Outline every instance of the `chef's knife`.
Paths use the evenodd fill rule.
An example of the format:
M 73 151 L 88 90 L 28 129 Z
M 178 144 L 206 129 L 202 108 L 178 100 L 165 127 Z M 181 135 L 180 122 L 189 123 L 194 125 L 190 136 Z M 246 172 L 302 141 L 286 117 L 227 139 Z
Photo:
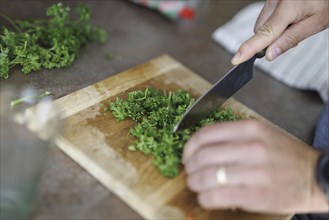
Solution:
M 264 57 L 266 49 L 264 49 L 253 57 L 247 61 L 243 63 L 238 65 L 232 69 L 227 73 L 220 79 L 216 83 L 210 90 L 203 95 L 189 108 L 187 110 L 181 119 L 178 123 L 174 128 L 173 132 L 191 127 L 197 123 L 202 119 L 206 117 L 220 106 L 229 98 L 241 88 L 249 81 L 252 79 L 253 73 L 253 65 L 256 59 Z

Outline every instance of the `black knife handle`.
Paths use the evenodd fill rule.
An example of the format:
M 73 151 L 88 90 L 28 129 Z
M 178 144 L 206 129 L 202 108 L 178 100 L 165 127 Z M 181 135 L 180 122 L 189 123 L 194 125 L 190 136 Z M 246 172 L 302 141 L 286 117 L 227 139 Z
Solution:
M 267 47 L 265 48 L 256 54 L 255 53 L 255 58 L 263 58 L 264 57 L 266 53 Z

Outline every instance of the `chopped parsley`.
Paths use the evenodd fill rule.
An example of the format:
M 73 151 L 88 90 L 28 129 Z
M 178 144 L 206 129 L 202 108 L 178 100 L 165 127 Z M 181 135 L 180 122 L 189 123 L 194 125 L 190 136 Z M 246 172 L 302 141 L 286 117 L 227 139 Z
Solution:
M 175 125 L 180 119 L 189 106 L 193 104 L 194 100 L 187 91 L 182 90 L 178 90 L 174 92 L 162 90 L 156 90 L 152 88 L 146 88 L 148 89 L 129 92 L 127 99 L 116 98 L 115 100 L 109 102 L 109 107 L 105 107 L 104 110 L 110 109 L 113 115 L 118 122 L 127 119 L 131 119 L 138 123 L 134 127 L 130 129 L 130 134 L 136 138 L 135 143 L 127 148 L 133 151 L 140 151 L 153 157 L 153 163 L 164 176 L 169 177 L 174 177 L 178 175 L 180 170 L 183 148 L 184 143 L 190 138 L 191 134 L 201 127 L 219 121 L 232 121 L 240 119 L 242 117 L 237 115 L 230 109 L 220 109 L 214 112 L 204 119 L 199 122 L 196 126 L 174 133 L 172 132 Z

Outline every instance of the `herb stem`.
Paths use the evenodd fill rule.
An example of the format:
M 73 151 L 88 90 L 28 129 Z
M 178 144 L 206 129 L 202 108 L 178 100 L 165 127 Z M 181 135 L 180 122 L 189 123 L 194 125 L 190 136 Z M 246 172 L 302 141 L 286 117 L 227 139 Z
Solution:
M 1 12 L 0 11 L 0 16 L 9 22 L 18 32 L 22 33 L 22 31 L 16 24 L 13 19 L 12 19 L 8 16 Z
M 51 94 L 51 92 L 47 91 L 44 92 L 38 95 L 33 95 L 27 96 L 14 100 L 10 103 L 11 108 L 13 108 L 20 104 L 22 104 L 24 102 L 29 100 L 40 99 L 43 97 L 47 96 Z

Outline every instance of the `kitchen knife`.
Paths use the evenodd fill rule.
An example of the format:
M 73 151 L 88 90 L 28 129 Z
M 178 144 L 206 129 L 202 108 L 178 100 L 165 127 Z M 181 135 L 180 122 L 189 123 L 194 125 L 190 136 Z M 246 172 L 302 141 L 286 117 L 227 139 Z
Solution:
M 181 119 L 174 128 L 173 131 L 174 132 L 188 128 L 196 124 L 202 119 L 206 117 L 220 106 L 229 98 L 234 94 L 248 82 L 252 79 L 253 75 L 253 65 L 256 59 L 264 57 L 266 50 L 266 48 L 253 57 L 245 62 L 236 66 L 227 73 L 220 79 L 219 79 L 211 89 L 203 95 L 186 111 Z

